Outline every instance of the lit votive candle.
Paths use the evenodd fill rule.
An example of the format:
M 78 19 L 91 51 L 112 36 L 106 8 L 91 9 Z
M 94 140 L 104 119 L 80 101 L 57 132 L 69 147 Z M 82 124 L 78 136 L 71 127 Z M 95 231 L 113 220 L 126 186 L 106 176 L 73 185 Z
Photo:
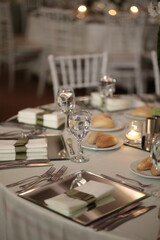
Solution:
M 141 133 L 132 129 L 132 130 L 129 131 L 126 135 L 127 139 L 134 141 L 140 139 L 141 137 Z

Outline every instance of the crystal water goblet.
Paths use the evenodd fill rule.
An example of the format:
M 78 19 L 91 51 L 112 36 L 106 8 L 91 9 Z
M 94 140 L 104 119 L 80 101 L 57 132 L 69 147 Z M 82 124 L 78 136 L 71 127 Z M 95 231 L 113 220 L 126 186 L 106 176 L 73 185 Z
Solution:
M 102 96 L 103 100 L 103 106 L 105 106 L 107 110 L 107 97 L 108 98 L 112 98 L 115 91 L 115 87 L 116 81 L 115 79 L 110 77 L 106 75 L 104 75 L 100 78 L 99 85 L 99 90 Z
M 151 149 L 151 154 L 150 154 L 154 167 L 155 165 L 155 170 L 159 172 L 160 170 L 160 134 L 156 134 L 153 138 L 152 140 Z M 155 187 L 155 189 L 153 186 L 152 190 L 151 194 L 153 194 L 151 195 L 158 199 L 159 197 L 160 199 L 160 189 L 159 187 Z
M 89 161 L 89 159 L 84 156 L 82 145 L 82 141 L 86 136 L 89 131 L 91 123 L 91 115 L 88 111 L 82 110 L 76 110 L 78 111 L 74 111 L 69 114 L 68 121 L 69 128 L 71 132 L 76 138 L 78 142 L 78 151 L 76 156 L 71 159 L 71 161 L 78 163 L 83 163 Z
M 68 129 L 67 121 L 69 113 L 75 108 L 75 94 L 73 88 L 69 87 L 61 87 L 58 89 L 57 96 L 57 104 L 60 111 L 65 114 L 65 128 L 63 129 Z

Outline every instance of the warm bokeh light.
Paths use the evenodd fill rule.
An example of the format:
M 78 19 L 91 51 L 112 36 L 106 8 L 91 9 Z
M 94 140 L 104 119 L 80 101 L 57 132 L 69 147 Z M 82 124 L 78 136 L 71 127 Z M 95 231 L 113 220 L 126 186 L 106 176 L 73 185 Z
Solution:
M 131 6 L 130 9 L 131 12 L 134 13 L 138 13 L 139 11 L 138 7 L 136 6 Z
M 85 18 L 85 14 L 81 12 L 77 13 L 76 17 L 79 19 L 81 19 Z
M 87 11 L 87 7 L 85 5 L 81 5 L 78 7 L 78 11 L 82 13 Z
M 99 2 L 98 1 L 97 6 L 99 9 L 104 9 L 105 8 L 105 4 L 101 2 Z
M 117 11 L 113 9 L 111 9 L 108 11 L 109 15 L 113 16 L 117 15 Z

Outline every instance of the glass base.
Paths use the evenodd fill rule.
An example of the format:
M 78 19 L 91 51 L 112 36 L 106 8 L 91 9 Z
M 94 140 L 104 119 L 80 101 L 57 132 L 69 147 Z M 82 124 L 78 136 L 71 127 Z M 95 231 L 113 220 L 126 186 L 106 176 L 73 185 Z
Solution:
M 71 159 L 72 162 L 79 163 L 84 163 L 89 161 L 89 158 L 85 157 L 81 155 L 77 155 L 79 156 L 76 156 L 72 158 Z

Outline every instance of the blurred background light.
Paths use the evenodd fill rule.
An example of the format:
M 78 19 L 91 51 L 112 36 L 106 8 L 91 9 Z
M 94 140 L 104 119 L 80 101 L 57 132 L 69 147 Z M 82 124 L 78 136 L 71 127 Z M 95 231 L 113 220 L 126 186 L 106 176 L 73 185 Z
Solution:
M 78 7 L 78 11 L 82 13 L 86 12 L 87 11 L 87 7 L 85 5 L 81 5 Z
M 115 9 L 111 9 L 108 11 L 109 15 L 113 16 L 117 15 L 117 11 Z
M 138 7 L 136 6 L 131 6 L 130 9 L 131 12 L 134 13 L 138 13 L 139 11 Z

